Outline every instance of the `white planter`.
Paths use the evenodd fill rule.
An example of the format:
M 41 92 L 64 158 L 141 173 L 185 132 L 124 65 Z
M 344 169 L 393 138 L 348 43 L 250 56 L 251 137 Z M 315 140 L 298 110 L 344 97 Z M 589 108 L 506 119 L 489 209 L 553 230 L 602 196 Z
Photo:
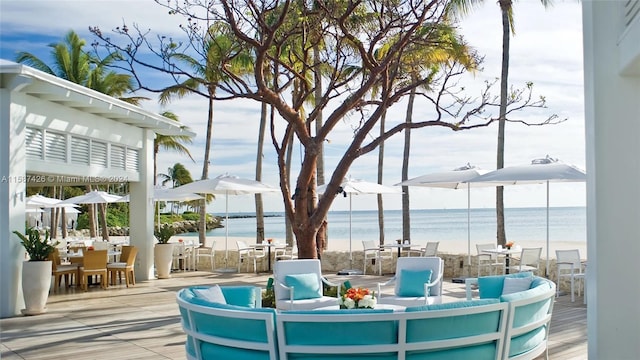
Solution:
M 172 262 L 173 260 L 173 250 L 174 244 L 169 243 L 167 244 L 156 244 L 154 251 L 154 262 L 156 270 L 156 274 L 159 279 L 166 279 L 170 278 Z
M 52 261 L 23 261 L 22 280 L 22 286 L 25 308 L 21 312 L 26 315 L 36 315 L 46 312 L 46 304 L 51 284 L 52 272 Z

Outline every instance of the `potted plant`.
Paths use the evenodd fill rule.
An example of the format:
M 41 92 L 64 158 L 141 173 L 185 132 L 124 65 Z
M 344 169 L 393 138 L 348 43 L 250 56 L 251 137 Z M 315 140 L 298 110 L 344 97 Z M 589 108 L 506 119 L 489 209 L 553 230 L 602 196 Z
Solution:
M 49 240 L 49 233 L 47 230 L 43 239 L 39 231 L 34 228 L 27 228 L 24 235 L 18 231 L 12 232 L 19 237 L 30 259 L 23 262 L 22 277 L 22 285 L 25 308 L 21 312 L 26 315 L 36 315 L 46 312 L 46 304 L 51 283 L 52 269 L 52 261 L 48 258 L 54 251 L 59 242 L 51 243 Z
M 165 224 L 154 232 L 157 242 L 154 251 L 154 261 L 158 279 L 165 279 L 170 278 L 171 267 L 173 259 L 173 248 L 174 244 L 168 242 L 175 233 L 174 228 L 168 224 Z

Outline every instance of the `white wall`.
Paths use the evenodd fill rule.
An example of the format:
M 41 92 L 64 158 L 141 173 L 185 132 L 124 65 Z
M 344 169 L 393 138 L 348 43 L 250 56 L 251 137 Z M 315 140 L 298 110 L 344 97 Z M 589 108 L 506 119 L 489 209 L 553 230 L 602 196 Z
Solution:
M 621 52 L 618 46 L 622 31 L 621 12 L 622 2 L 583 0 L 584 55 L 587 161 L 587 214 L 588 278 L 587 282 L 588 304 L 587 310 L 589 359 L 637 359 L 640 349 L 640 286 L 637 267 L 640 257 L 640 77 L 628 69 L 629 59 L 621 59 L 621 54 L 630 54 L 629 48 Z M 622 67 L 626 67 L 625 76 L 621 75 Z M 625 45 L 640 47 L 640 43 Z

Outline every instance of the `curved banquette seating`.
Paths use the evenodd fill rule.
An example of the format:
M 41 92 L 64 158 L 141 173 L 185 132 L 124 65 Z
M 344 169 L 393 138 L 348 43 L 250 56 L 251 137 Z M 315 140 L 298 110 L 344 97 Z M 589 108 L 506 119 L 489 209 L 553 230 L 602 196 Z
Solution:
M 369 359 L 533 359 L 546 351 L 548 330 L 555 294 L 555 284 L 547 279 L 534 276 L 529 272 L 516 275 L 496 276 L 467 280 L 468 299 L 455 302 L 409 307 L 399 312 L 391 309 L 311 310 L 280 310 L 260 308 L 260 289 L 256 287 L 193 287 L 180 290 L 177 295 L 183 327 L 187 335 L 186 350 L 188 359 Z M 477 283 L 480 299 L 472 299 L 472 288 Z

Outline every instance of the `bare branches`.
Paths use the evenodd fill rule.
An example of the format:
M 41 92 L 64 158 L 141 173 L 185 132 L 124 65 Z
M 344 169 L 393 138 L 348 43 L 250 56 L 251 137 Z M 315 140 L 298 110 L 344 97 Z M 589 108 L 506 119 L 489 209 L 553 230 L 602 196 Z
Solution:
M 304 201 L 315 194 L 312 185 L 319 148 L 336 128 L 345 123 L 351 126 L 353 137 L 335 170 L 329 186 L 342 179 L 355 159 L 374 149 L 382 142 L 405 129 L 438 126 L 458 131 L 487 126 L 497 120 L 494 111 L 498 106 L 498 97 L 490 94 L 495 81 L 485 82 L 478 96 L 470 96 L 459 80 L 470 69 L 479 67 L 481 60 L 465 44 L 448 21 L 448 2 L 444 0 L 316 0 L 312 2 L 285 0 L 155 0 L 159 5 L 167 8 L 169 16 L 183 17 L 182 36 L 151 35 L 151 31 L 123 24 L 112 31 L 115 39 L 96 28 L 90 28 L 100 41 L 95 43 L 96 54 L 104 50 L 107 56 L 117 54 L 121 60 L 119 66 L 133 74 L 141 89 L 152 91 L 172 90 L 174 95 L 190 92 L 214 100 L 248 98 L 271 105 L 280 117 L 271 119 L 271 138 L 277 153 L 283 192 L 288 195 L 290 190 L 285 183 L 288 176 L 284 158 L 294 136 L 304 147 L 303 161 L 296 186 L 294 204 L 287 200 L 287 210 L 309 209 L 309 224 L 296 224 L 302 228 L 317 229 L 332 200 L 327 196 L 320 199 L 316 215 Z M 561 122 L 554 114 L 539 122 L 516 117 L 527 109 L 545 109 L 546 103 L 544 97 L 534 98 L 532 83 L 522 88 L 511 88 L 507 114 L 508 121 L 537 126 Z M 412 92 L 417 93 L 424 118 L 410 123 L 400 122 L 382 134 L 372 134 L 383 114 L 404 101 Z M 164 75 L 163 82 L 154 82 L 143 77 L 143 69 Z M 449 55 L 461 49 L 471 54 L 465 57 Z M 323 125 L 313 133 L 313 124 L 320 120 Z M 315 81 L 319 73 L 322 81 Z

